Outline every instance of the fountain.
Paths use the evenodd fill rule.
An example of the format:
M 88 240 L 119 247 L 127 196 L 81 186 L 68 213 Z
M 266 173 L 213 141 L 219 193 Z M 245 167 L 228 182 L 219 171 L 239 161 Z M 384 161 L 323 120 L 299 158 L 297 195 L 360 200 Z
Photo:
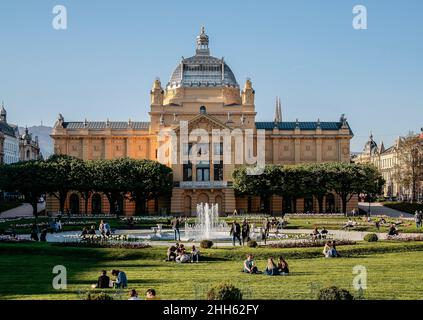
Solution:
M 223 235 L 227 237 L 227 226 L 225 222 L 219 223 L 219 209 L 217 204 L 199 203 L 201 204 L 197 204 L 197 215 L 195 225 L 193 226 L 185 225 L 185 234 L 187 238 L 192 239 L 198 240 L 211 239 L 221 238 Z

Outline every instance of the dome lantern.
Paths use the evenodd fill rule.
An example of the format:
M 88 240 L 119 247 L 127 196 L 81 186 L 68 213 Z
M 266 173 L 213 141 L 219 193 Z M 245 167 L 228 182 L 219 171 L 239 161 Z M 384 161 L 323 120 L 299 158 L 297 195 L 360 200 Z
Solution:
M 196 53 L 198 55 L 210 55 L 210 51 L 208 46 L 209 44 L 209 39 L 208 35 L 206 35 L 204 26 L 202 26 L 201 29 L 201 33 L 197 36 L 196 41 L 197 42 Z

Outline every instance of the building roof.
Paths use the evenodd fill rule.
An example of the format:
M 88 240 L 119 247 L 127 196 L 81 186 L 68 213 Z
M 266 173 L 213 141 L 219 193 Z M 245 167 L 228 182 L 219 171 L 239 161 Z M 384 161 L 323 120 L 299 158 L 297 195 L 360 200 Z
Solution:
M 15 130 L 14 128 L 5 122 L 4 121 L 0 121 L 0 132 L 1 132 L 5 135 L 11 136 L 12 137 L 16 137 Z
M 319 123 L 322 130 L 331 130 L 336 131 L 340 130 L 343 124 L 342 122 L 277 122 L 276 125 L 279 130 L 294 130 L 297 126 L 302 130 L 317 130 Z M 275 127 L 275 122 L 256 122 L 256 129 L 273 130 Z M 353 133 L 348 123 L 347 124 L 351 134 Z
M 68 129 L 79 129 L 102 130 L 109 128 L 115 130 L 126 130 L 130 129 L 139 130 L 148 130 L 151 122 L 141 122 L 133 121 L 135 122 L 121 121 L 111 121 L 109 122 L 105 121 L 101 122 L 95 121 L 88 121 L 86 122 L 63 122 L 63 128 Z
M 182 58 L 182 61 L 178 64 L 173 73 L 167 86 L 168 88 L 189 87 L 234 87 L 239 88 L 239 87 L 234 74 L 228 65 L 221 59 L 211 56 L 208 46 L 209 39 L 202 27 L 201 33 L 197 38 L 197 46 L 196 53 L 194 56 L 187 58 Z

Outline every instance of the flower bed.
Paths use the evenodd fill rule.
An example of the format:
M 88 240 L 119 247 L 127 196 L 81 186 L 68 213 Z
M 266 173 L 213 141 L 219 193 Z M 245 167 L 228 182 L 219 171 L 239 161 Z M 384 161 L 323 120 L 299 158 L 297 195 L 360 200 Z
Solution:
M 69 247 L 92 248 L 111 248 L 132 249 L 142 249 L 151 248 L 150 244 L 146 242 L 139 242 L 135 243 L 131 242 L 110 242 L 105 241 L 101 242 L 68 242 L 56 243 L 52 244 L 55 246 L 64 247 Z
M 298 248 L 319 247 L 323 247 L 325 244 L 327 240 L 304 240 L 302 241 L 285 241 L 277 243 L 266 245 L 266 247 L 275 248 Z M 347 240 L 338 240 L 334 243 L 339 246 L 344 245 L 353 245 L 357 243 L 355 241 Z

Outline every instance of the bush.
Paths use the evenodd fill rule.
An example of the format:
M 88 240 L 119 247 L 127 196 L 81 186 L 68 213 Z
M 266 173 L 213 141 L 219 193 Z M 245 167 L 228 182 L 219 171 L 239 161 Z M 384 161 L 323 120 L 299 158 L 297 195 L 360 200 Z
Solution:
M 331 286 L 331 287 L 321 289 L 318 294 L 317 300 L 354 300 L 354 298 L 349 291 L 339 288 L 335 286 Z
M 257 241 L 253 240 L 251 240 L 247 242 L 247 246 L 252 248 L 256 248 L 258 245 Z
M 113 297 L 105 293 L 101 292 L 102 293 L 88 293 L 86 299 L 87 300 L 113 300 Z
M 242 294 L 241 290 L 229 283 L 222 283 L 212 287 L 208 292 L 207 295 L 207 299 L 210 300 L 216 300 L 237 301 L 242 300 Z
M 213 244 L 213 241 L 209 240 L 202 240 L 200 244 L 200 247 L 204 249 L 208 249 L 212 248 Z
M 364 241 L 371 242 L 376 242 L 378 241 L 378 237 L 375 233 L 371 233 L 366 235 L 365 234 Z

